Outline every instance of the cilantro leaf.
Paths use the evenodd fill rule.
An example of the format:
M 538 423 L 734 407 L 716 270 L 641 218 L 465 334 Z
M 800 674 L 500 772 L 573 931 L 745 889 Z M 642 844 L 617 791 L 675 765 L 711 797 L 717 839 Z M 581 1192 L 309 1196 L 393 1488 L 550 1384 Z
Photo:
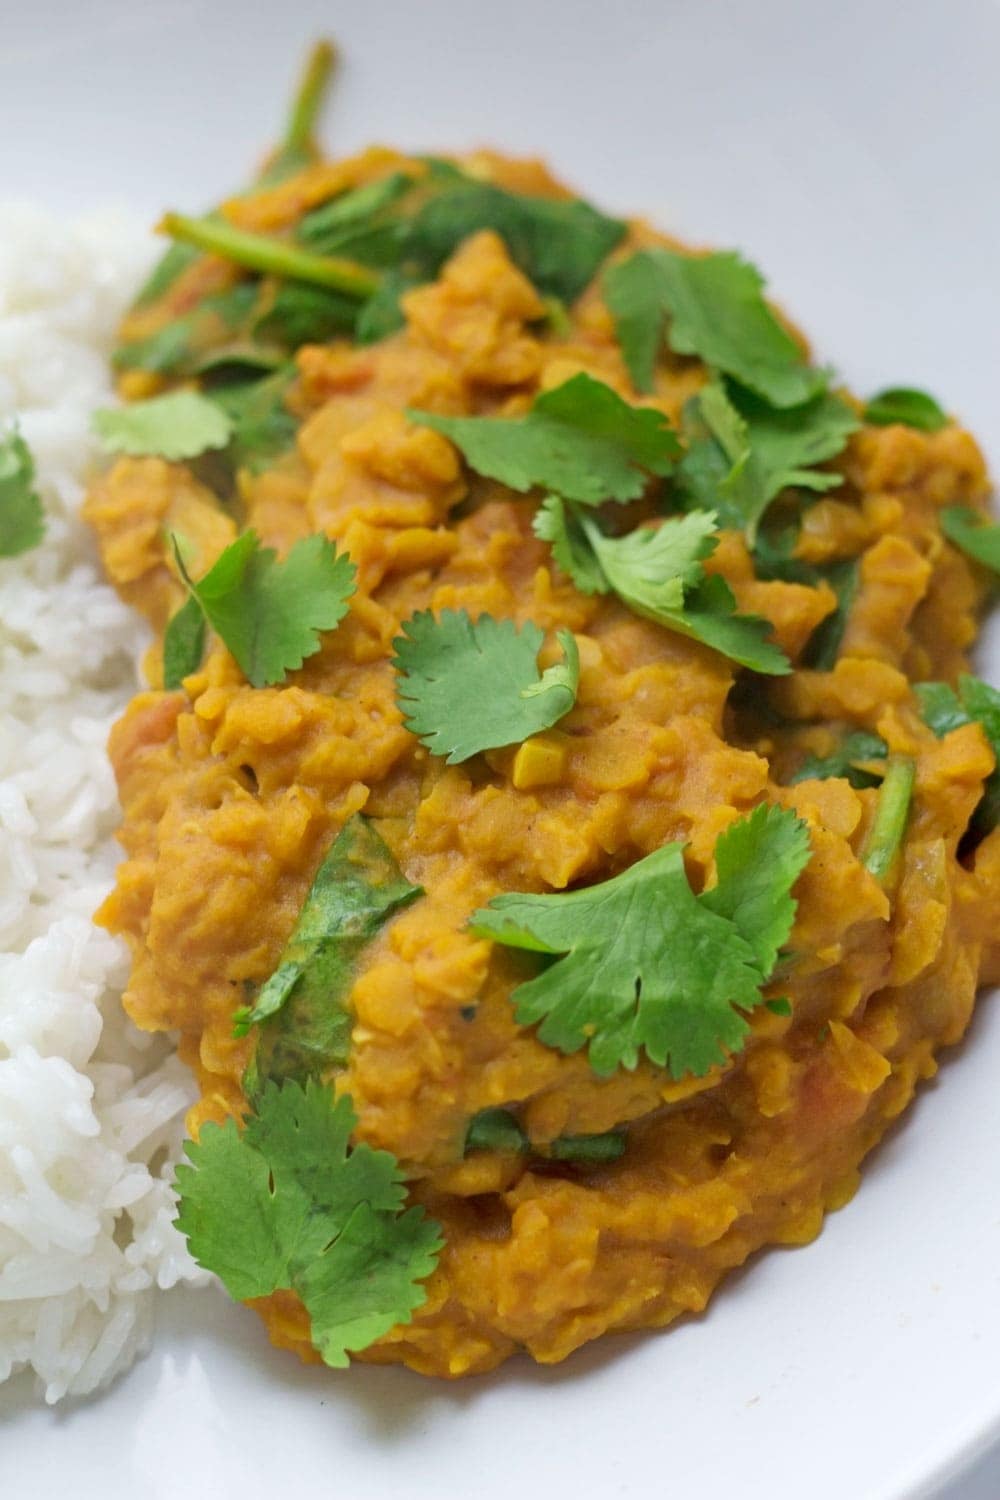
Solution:
M 761 804 L 746 817 L 735 821 L 719 836 L 714 850 L 719 883 L 699 899 L 709 909 L 733 922 L 754 951 L 757 967 L 765 977 L 773 971 L 780 950 L 791 931 L 796 905 L 789 892 L 810 858 L 809 834 L 804 822 L 777 805 Z
M 283 562 L 272 549 L 262 548 L 256 534 L 251 529 L 225 549 L 202 580 L 192 581 L 187 572 L 175 538 L 174 549 L 180 574 L 210 624 L 223 641 L 252 685 L 259 688 L 282 681 L 286 673 L 297 668 L 320 647 L 319 632 L 333 630 L 347 612 L 347 601 L 354 590 L 356 571 L 347 554 L 338 554 L 332 542 L 319 534 L 297 541 Z
M 833 669 L 839 656 L 851 609 L 857 596 L 860 580 L 860 567 L 858 559 L 851 558 L 832 565 L 824 570 L 824 575 L 837 596 L 837 607 L 834 613 L 822 620 L 811 636 L 803 656 L 803 665 L 812 670 L 829 671 Z
M 990 522 L 979 512 L 964 506 L 949 506 L 940 511 L 940 524 L 942 532 L 957 547 L 982 565 L 995 572 L 1000 572 L 1000 524 Z
M 615 592 L 628 607 L 676 632 L 707 645 L 740 664 L 758 672 L 782 676 L 791 668 L 782 650 L 768 639 L 773 626 L 764 618 L 736 613 L 733 594 L 722 577 L 705 575 L 700 563 L 716 546 L 715 517 L 711 512 L 691 511 L 687 516 L 668 518 L 657 528 L 643 526 L 620 538 L 606 537 L 591 517 L 551 495 L 534 518 L 536 534 L 551 543 L 555 560 L 583 593 Z
M 977 716 L 967 711 L 955 689 L 945 682 L 922 682 L 914 685 L 914 692 L 919 702 L 922 719 L 937 737 L 941 738 L 955 729 L 971 722 Z M 963 677 L 960 682 L 976 680 Z
M 225 412 L 212 400 L 192 390 L 178 390 L 146 400 L 96 411 L 92 419 L 93 428 L 108 451 L 134 455 L 156 455 L 172 461 L 192 458 L 206 451 L 226 447 L 232 431 L 232 422 Z
M 657 527 L 643 525 L 620 537 L 606 537 L 591 516 L 580 515 L 580 523 L 610 588 L 639 612 L 656 619 L 682 611 L 686 593 L 704 578 L 701 562 L 714 551 L 716 544 L 716 516 L 710 511 L 694 510 L 683 516 L 666 519 Z
M 234 1014 L 234 1036 L 244 1036 L 252 1025 L 262 1026 L 255 1054 L 244 1080 L 244 1090 L 253 1101 L 266 1081 L 320 1074 L 345 1065 L 349 1053 L 352 1018 L 346 1004 L 359 954 L 396 911 L 422 895 L 422 888 L 407 882 L 386 845 L 366 818 L 356 814 L 346 822 L 317 871 L 294 928 L 274 970 L 260 990 L 253 1005 Z
M 242 1135 L 234 1120 L 206 1124 L 176 1172 L 179 1201 L 177 1222 L 197 1263 L 218 1275 L 232 1297 L 242 1301 L 284 1289 L 299 1294 L 310 1317 L 312 1341 L 326 1363 L 337 1368 L 399 1323 L 408 1322 L 427 1295 L 421 1283 L 432 1271 L 443 1242 L 438 1225 L 425 1217 L 422 1207 L 402 1211 L 404 1188 L 397 1160 L 389 1153 L 348 1142 L 356 1120 L 349 1096 L 334 1101 L 330 1090 L 310 1079 L 303 1088 L 295 1082 L 267 1086 Z
M 800 488 L 822 493 L 843 483 L 842 475 L 812 467 L 839 454 L 859 423 L 847 403 L 827 392 L 792 410 L 776 410 L 748 393 L 728 390 L 721 381 L 712 381 L 689 406 L 685 423 L 689 446 L 678 470 L 687 501 L 697 506 L 716 509 L 721 525 L 744 531 L 750 546 L 754 546 L 758 526 L 771 502 L 786 488 Z
M 541 292 L 571 303 L 582 293 L 604 260 L 626 233 L 626 223 L 607 217 L 582 200 L 542 198 L 510 192 L 488 183 L 465 181 L 450 186 L 430 199 L 413 219 L 406 237 L 405 258 L 417 264 L 425 277 L 433 277 L 462 241 L 480 230 L 492 229 L 502 237 L 513 260 Z
M 864 413 L 865 421 L 875 425 L 903 424 L 928 433 L 939 431 L 948 424 L 948 417 L 936 400 L 926 392 L 912 388 L 887 388 L 873 396 L 867 404 Z
M 533 530 L 538 538 L 550 544 L 555 562 L 572 581 L 579 591 L 589 596 L 610 591 L 608 579 L 596 556 L 578 513 L 573 506 L 567 506 L 559 496 L 550 495 L 543 502 L 536 513 L 533 522 Z
M 264 379 L 221 385 L 213 391 L 212 398 L 224 412 L 233 426 L 229 452 L 233 463 L 257 472 L 292 446 L 299 426 L 285 404 L 285 396 L 294 377 L 294 367 L 288 365 L 280 368 L 272 375 Z
M 651 251 L 641 251 L 609 268 L 603 278 L 604 299 L 615 321 L 617 336 L 635 389 L 642 394 L 653 391 L 656 363 L 664 338 L 664 295 L 659 265 Z
M 171 618 L 164 633 L 163 648 L 163 669 L 164 689 L 170 692 L 180 688 L 184 678 L 196 671 L 203 657 L 205 634 L 205 617 L 195 596 L 189 596 L 185 603 Z
M 998 764 L 985 781 L 982 798 L 973 815 L 971 828 L 977 838 L 983 837 L 1000 823 L 1000 691 L 970 674 L 963 674 L 959 679 L 957 692 L 949 684 L 932 682 L 916 684 L 914 690 L 918 700 L 923 720 L 939 739 L 956 728 L 975 722 L 982 727 Z
M 418 612 L 403 625 L 403 634 L 394 641 L 394 666 L 398 674 L 397 700 L 408 728 L 435 754 L 447 756 L 447 764 L 459 764 L 482 750 L 517 743 L 553 725 L 574 707 L 579 676 L 579 654 L 572 632 L 562 629 L 557 635 L 565 659 L 539 675 L 537 658 L 545 633 L 530 620 L 519 630 L 512 620 L 497 620 L 484 613 L 474 622 L 464 610 L 443 610 L 437 619 L 430 611 Z
M 45 530 L 43 506 L 35 487 L 35 463 L 29 447 L 19 432 L 14 428 L 0 439 L 0 557 L 19 556 L 37 546 L 43 538 Z
M 669 843 L 603 884 L 562 895 L 504 894 L 472 915 L 470 929 L 503 944 L 553 956 L 556 960 L 513 992 L 518 1023 L 538 1026 L 539 1040 L 569 1054 L 588 1046 L 590 1066 L 601 1075 L 636 1066 L 641 1051 L 677 1079 L 689 1073 L 700 1076 L 744 1045 L 749 1026 L 744 1013 L 758 1005 L 779 948 L 787 938 L 796 908 L 789 891 L 810 856 L 805 825 L 791 812 L 777 807 L 735 822 L 717 841 L 718 885 L 697 897 L 688 884 L 681 843 Z
M 885 759 L 888 753 L 886 744 L 878 735 L 859 730 L 847 734 L 828 756 L 822 757 L 808 756 L 790 779 L 791 784 L 810 779 L 845 778 L 854 789 L 877 786 L 881 778 L 861 768 L 859 763 Z
M 609 499 L 624 501 L 641 497 L 650 476 L 668 474 L 680 447 L 675 434 L 660 411 L 631 406 L 607 385 L 582 372 L 556 388 L 537 397 L 527 416 L 512 419 L 444 416 L 417 410 L 408 411 L 410 419 L 444 434 L 460 449 L 473 469 L 522 493 L 541 485 L 583 504 L 595 505 Z
M 378 289 L 362 305 L 358 312 L 355 327 L 355 340 L 362 345 L 367 345 L 388 337 L 405 326 L 405 318 L 401 304 L 402 296 L 419 284 L 419 279 L 399 270 L 391 270 L 386 272 Z
M 668 344 L 678 354 L 699 356 L 707 365 L 729 375 L 776 407 L 794 407 L 814 397 L 827 383 L 824 372 L 808 367 L 796 342 L 771 311 L 763 296 L 764 281 L 758 270 L 733 251 L 694 256 L 663 249 L 639 250 L 632 258 L 611 268 L 605 278 L 605 296 L 616 321 L 619 340 L 637 391 L 652 389 L 653 370 L 666 318 Z

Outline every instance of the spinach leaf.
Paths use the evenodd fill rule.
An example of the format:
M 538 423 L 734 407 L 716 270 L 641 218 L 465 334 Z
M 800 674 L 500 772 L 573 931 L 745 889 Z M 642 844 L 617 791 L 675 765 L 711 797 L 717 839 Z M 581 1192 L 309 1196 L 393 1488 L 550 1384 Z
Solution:
M 624 222 L 607 217 L 582 200 L 549 199 L 509 192 L 488 183 L 461 183 L 431 198 L 414 218 L 406 238 L 405 261 L 413 262 L 426 279 L 433 277 L 462 241 L 482 229 L 492 229 L 504 239 L 513 260 L 541 292 L 572 303 L 580 294 L 627 231 Z

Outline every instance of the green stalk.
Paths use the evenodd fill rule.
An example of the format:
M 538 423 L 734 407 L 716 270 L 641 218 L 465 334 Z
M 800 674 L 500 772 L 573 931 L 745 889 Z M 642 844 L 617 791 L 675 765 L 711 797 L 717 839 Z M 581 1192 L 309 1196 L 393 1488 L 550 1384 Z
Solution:
M 915 763 L 912 758 L 904 756 L 890 757 L 880 790 L 876 814 L 862 851 L 862 862 L 880 883 L 885 884 L 897 857 L 906 829 L 915 781 Z
M 224 220 L 191 217 L 168 211 L 157 229 L 175 240 L 191 244 L 204 252 L 217 255 L 254 271 L 331 288 L 363 301 L 377 290 L 381 279 L 378 274 L 352 261 L 308 252 L 282 240 L 238 229 Z
M 337 57 L 336 50 L 330 40 L 320 40 L 311 49 L 290 110 L 283 138 L 278 149 L 278 157 L 295 159 L 309 155 L 311 150 L 317 118 L 323 103 Z

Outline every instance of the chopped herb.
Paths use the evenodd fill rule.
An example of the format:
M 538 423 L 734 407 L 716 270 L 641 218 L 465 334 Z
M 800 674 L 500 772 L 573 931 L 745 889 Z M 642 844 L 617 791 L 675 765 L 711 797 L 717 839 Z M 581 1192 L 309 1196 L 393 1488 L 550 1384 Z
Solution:
M 487 1108 L 476 1114 L 469 1123 L 465 1140 L 465 1153 L 480 1151 L 507 1152 L 517 1154 L 527 1153 L 529 1146 L 528 1139 L 515 1116 L 504 1108 Z
M 918 684 L 914 688 L 924 721 L 939 739 L 956 728 L 975 722 L 982 728 L 998 764 L 985 782 L 982 798 L 973 815 L 971 829 L 977 839 L 982 838 L 1000 823 L 1000 692 L 989 684 L 969 674 L 963 674 L 959 679 L 957 692 L 947 684 L 931 682 Z
M 939 431 L 948 424 L 948 417 L 934 398 L 921 390 L 910 388 L 888 388 L 875 395 L 866 405 L 864 415 L 866 422 L 877 425 L 903 424 L 928 433 Z
M 360 953 L 395 912 L 422 895 L 422 889 L 406 880 L 386 845 L 369 820 L 357 813 L 346 822 L 321 864 L 275 970 L 261 988 L 254 1004 L 234 1014 L 234 1035 L 243 1036 L 254 1024 L 262 1027 L 255 1055 L 243 1083 L 249 1099 L 255 1099 L 266 1081 L 321 1075 L 347 1064 L 353 1019 L 346 1005 Z
M 785 654 L 769 638 L 773 626 L 764 618 L 736 613 L 734 596 L 723 578 L 705 575 L 701 562 L 716 546 L 715 517 L 711 512 L 695 511 L 663 521 L 658 528 L 642 526 L 620 538 L 606 537 L 591 517 L 552 495 L 541 506 L 535 518 L 535 534 L 551 543 L 555 560 L 583 593 L 616 593 L 628 607 L 678 633 L 707 645 L 743 666 L 762 673 L 781 676 L 791 670 Z
M 591 506 L 610 499 L 624 501 L 641 496 L 651 475 L 668 474 L 680 449 L 675 433 L 659 410 L 631 406 L 607 385 L 582 372 L 561 385 L 538 396 L 526 416 L 512 419 L 443 416 L 413 409 L 408 414 L 412 420 L 442 433 L 457 445 L 475 471 L 523 493 L 536 486 L 548 487 L 565 497 Z
M 627 1138 L 625 1131 L 608 1131 L 598 1134 L 561 1136 L 550 1144 L 548 1155 L 555 1160 L 584 1165 L 610 1163 L 619 1160 L 626 1150 Z
M 642 250 L 606 273 L 605 296 L 616 321 L 619 340 L 637 391 L 652 389 L 654 367 L 666 319 L 669 346 L 678 354 L 697 356 L 712 368 L 729 375 L 776 407 L 795 407 L 815 397 L 826 384 L 826 374 L 807 365 L 798 346 L 767 305 L 763 295 L 764 280 L 758 270 L 732 251 L 696 257 L 663 249 Z
M 859 730 L 847 734 L 828 756 L 822 757 L 809 755 L 790 779 L 792 784 L 808 779 L 844 778 L 856 789 L 878 785 L 882 777 L 861 768 L 864 762 L 884 761 L 888 753 L 886 744 L 879 735 Z
M 860 566 L 857 559 L 850 559 L 827 567 L 824 575 L 837 596 L 837 609 L 819 624 L 811 637 L 803 657 L 803 665 L 815 671 L 829 671 L 833 669 L 839 656 L 850 613 L 857 595 L 860 579 Z
M 575 507 L 566 504 L 557 496 L 548 496 L 536 512 L 533 522 L 533 530 L 538 538 L 550 544 L 554 560 L 579 591 L 587 595 L 611 592 L 611 585 L 595 553 L 588 532 L 584 530 L 581 517 Z
M 36 474 L 33 456 L 25 440 L 15 428 L 0 438 L 0 557 L 20 556 L 38 545 L 43 539 L 45 528 L 43 507 L 35 486 Z
M 394 666 L 398 675 L 397 700 L 408 728 L 435 754 L 446 756 L 448 765 L 463 762 L 482 750 L 517 743 L 552 726 L 574 706 L 579 676 L 579 654 L 572 632 L 561 629 L 556 636 L 565 656 L 562 662 L 539 673 L 537 658 L 545 633 L 530 620 L 519 630 L 512 620 L 497 620 L 485 613 L 474 622 L 464 610 L 443 610 L 437 619 L 429 610 L 417 613 L 403 625 L 403 634 L 394 641 Z
M 355 568 L 346 554 L 340 554 L 326 537 L 315 535 L 297 541 L 283 562 L 272 549 L 262 548 L 256 534 L 251 529 L 226 548 L 203 578 L 195 583 L 188 575 L 175 538 L 174 551 L 183 581 L 251 684 L 257 688 L 281 682 L 288 671 L 299 669 L 305 659 L 320 648 L 319 632 L 333 630 L 347 612 L 347 602 L 354 590 Z
M 226 221 L 210 217 L 196 218 L 170 212 L 161 219 L 160 231 L 176 240 L 194 245 L 206 253 L 213 254 L 254 271 L 326 287 L 360 299 L 370 296 L 377 289 L 379 278 L 375 273 L 351 261 L 315 254 L 280 239 L 240 229 Z
M 772 1013 L 784 1017 L 790 1017 L 792 1014 L 792 1008 L 791 1003 L 788 997 L 779 997 L 764 1002 L 766 1008 Z
M 489 1151 L 524 1155 L 534 1151 L 531 1143 L 513 1113 L 503 1108 L 488 1108 L 481 1111 L 470 1121 L 465 1140 L 465 1154 L 474 1151 Z M 551 1142 L 547 1149 L 535 1151 L 535 1155 L 546 1155 L 554 1160 L 585 1165 L 607 1163 L 618 1160 L 623 1155 L 627 1142 L 626 1132 L 618 1129 L 596 1134 L 562 1136 Z
M 743 530 L 752 548 L 759 524 L 771 502 L 785 489 L 796 488 L 822 492 L 838 487 L 843 481 L 841 474 L 813 467 L 839 454 L 859 421 L 842 399 L 826 392 L 791 410 L 776 410 L 748 393 L 729 389 L 719 380 L 711 382 L 690 405 L 686 420 L 688 448 L 678 472 L 687 498 L 696 506 L 716 509 L 721 526 Z
M 940 524 L 942 532 L 957 547 L 982 565 L 995 572 L 1000 572 L 1000 525 L 990 521 L 979 512 L 964 506 L 949 506 L 940 511 Z
M 550 296 L 543 299 L 545 309 L 544 320 L 553 333 L 562 338 L 569 337 L 573 330 L 573 324 L 564 302 L 559 298 Z
M 795 554 L 801 530 L 800 516 L 796 516 L 790 524 L 783 524 L 773 527 L 766 525 L 757 532 L 753 549 L 754 572 L 758 579 L 801 583 L 810 586 L 815 586 L 825 575 L 822 570 L 797 558 Z
M 538 1025 L 539 1040 L 569 1054 L 588 1046 L 591 1066 L 601 1075 L 636 1066 L 641 1051 L 676 1078 L 689 1074 L 701 1076 L 743 1047 L 749 1027 L 745 1012 L 762 1002 L 760 992 L 791 929 L 795 908 L 790 889 L 810 857 L 807 828 L 790 810 L 764 805 L 726 830 L 716 842 L 717 886 L 696 896 L 689 886 L 681 843 L 669 843 L 603 884 L 565 894 L 504 894 L 473 915 L 469 926 L 479 935 L 556 959 L 512 993 L 519 1024 Z
M 492 229 L 502 237 L 513 260 L 541 293 L 572 302 L 582 293 L 605 259 L 626 233 L 625 223 L 605 216 L 583 201 L 542 198 L 507 191 L 488 183 L 461 181 L 432 197 L 414 218 L 406 238 L 404 259 L 417 265 L 425 278 L 436 276 L 442 265 L 466 238 L 484 229 Z
M 232 1297 L 243 1301 L 286 1289 L 298 1293 L 310 1317 L 312 1341 L 328 1366 L 345 1367 L 350 1353 L 364 1349 L 397 1324 L 408 1322 L 427 1295 L 421 1283 L 433 1270 L 442 1244 L 440 1229 L 419 1207 L 404 1209 L 405 1187 L 396 1157 L 363 1144 L 349 1145 L 356 1121 L 349 1095 L 334 1100 L 331 1090 L 310 1079 L 303 1088 L 293 1081 L 267 1086 L 241 1134 L 235 1120 L 203 1125 L 199 1141 L 186 1144 L 189 1162 L 178 1165 L 176 1176 L 179 1198 L 177 1222 L 197 1263 L 218 1275 Z
M 171 618 L 164 633 L 163 648 L 163 677 L 165 690 L 172 691 L 180 688 L 184 679 L 198 669 L 203 657 L 205 637 L 205 618 L 197 599 L 190 595 L 185 603 Z
M 885 884 L 893 871 L 902 845 L 907 825 L 915 780 L 915 763 L 912 758 L 904 756 L 890 756 L 887 762 L 886 772 L 881 785 L 875 817 L 867 836 L 861 855 L 862 861 L 870 872 L 880 883 Z
M 192 390 L 178 390 L 153 398 L 95 412 L 92 421 L 93 428 L 108 451 L 134 455 L 156 455 L 172 461 L 192 458 L 206 451 L 226 447 L 232 432 L 232 422 L 223 410 L 212 400 Z
M 230 454 L 235 465 L 248 467 L 257 473 L 293 445 L 299 425 L 286 407 L 284 398 L 295 375 L 294 367 L 287 364 L 267 379 L 228 384 L 212 390 L 212 398 L 228 416 L 232 424 Z
M 190 370 L 193 375 L 208 377 L 204 384 L 206 388 L 215 389 L 221 384 L 242 382 L 260 378 L 275 372 L 286 363 L 284 352 L 242 339 L 235 340 L 213 347 L 191 361 Z

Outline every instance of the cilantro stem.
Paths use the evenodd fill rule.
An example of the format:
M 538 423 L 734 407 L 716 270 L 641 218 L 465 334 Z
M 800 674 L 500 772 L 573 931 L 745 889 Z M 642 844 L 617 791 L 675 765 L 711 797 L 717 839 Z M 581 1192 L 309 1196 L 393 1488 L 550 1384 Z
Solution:
M 298 88 L 293 99 L 280 149 L 283 155 L 295 156 L 307 152 L 310 146 L 318 115 L 322 105 L 337 58 L 336 49 L 328 39 L 316 43 L 309 52 Z
M 897 856 L 906 830 L 915 780 L 915 763 L 911 757 L 897 756 L 889 759 L 879 795 L 877 810 L 862 851 L 862 862 L 880 883 L 885 884 Z
M 195 218 L 169 211 L 158 226 L 159 232 L 255 271 L 331 288 L 359 299 L 366 299 L 377 290 L 381 279 L 379 275 L 349 260 L 315 254 L 278 239 L 242 230 L 224 221 L 211 218 Z

